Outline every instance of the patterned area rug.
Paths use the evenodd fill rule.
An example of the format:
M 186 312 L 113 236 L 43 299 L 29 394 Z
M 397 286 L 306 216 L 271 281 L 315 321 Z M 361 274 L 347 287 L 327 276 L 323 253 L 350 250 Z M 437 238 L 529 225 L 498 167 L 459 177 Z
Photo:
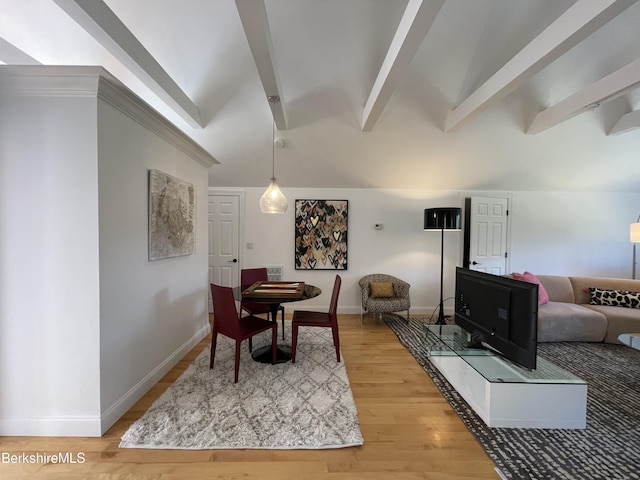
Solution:
M 192 449 L 315 449 L 348 447 L 363 444 L 357 413 L 344 363 L 337 363 L 330 330 L 325 328 L 301 328 L 298 340 L 296 363 L 289 362 L 275 365 L 258 363 L 252 360 L 248 351 L 248 342 L 243 341 L 238 384 L 233 384 L 234 342 L 219 334 L 214 369 L 209 369 L 209 348 L 205 349 L 180 377 L 123 436 L 120 447 L 129 448 Z M 254 350 L 270 343 L 270 334 L 266 332 L 253 338 Z M 288 337 L 280 343 L 291 344 Z
M 412 318 L 408 326 L 404 319 L 390 315 L 383 318 L 429 375 L 456 412 L 496 465 L 496 469 L 503 478 L 518 480 L 583 480 L 640 479 L 640 352 L 621 345 L 564 342 L 539 344 L 538 351 L 539 355 L 588 381 L 587 428 L 583 430 L 553 429 L 524 429 L 488 428 L 429 361 L 422 328 L 424 320 Z

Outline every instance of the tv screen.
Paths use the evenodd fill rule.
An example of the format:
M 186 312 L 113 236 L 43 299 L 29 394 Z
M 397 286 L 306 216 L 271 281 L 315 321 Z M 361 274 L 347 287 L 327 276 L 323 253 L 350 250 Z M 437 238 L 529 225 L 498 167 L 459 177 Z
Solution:
M 538 296 L 538 285 L 513 279 L 509 277 L 500 276 L 457 267 L 456 272 L 455 303 L 455 323 L 471 334 L 471 340 L 467 348 L 484 348 L 489 347 L 507 359 L 527 369 L 536 369 L 537 343 Z

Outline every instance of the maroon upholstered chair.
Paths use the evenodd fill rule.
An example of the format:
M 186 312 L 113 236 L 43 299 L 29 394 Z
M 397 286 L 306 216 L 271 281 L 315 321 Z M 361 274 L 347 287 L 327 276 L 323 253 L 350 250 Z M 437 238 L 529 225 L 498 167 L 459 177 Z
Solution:
M 268 273 L 266 268 L 254 268 L 250 269 L 241 269 L 241 289 L 244 290 L 258 281 L 268 281 Z M 244 311 L 251 315 L 269 314 L 271 313 L 271 309 L 270 305 L 262 303 L 246 302 L 241 302 L 241 311 Z M 285 339 L 284 322 L 284 306 L 280 305 L 278 309 L 281 313 L 282 319 L 282 338 Z M 272 318 L 272 321 L 277 322 L 277 318 Z
M 211 284 L 214 315 L 210 362 L 210 369 L 213 369 L 218 333 L 235 340 L 235 366 L 234 383 L 238 383 L 238 377 L 240 357 L 240 348 L 242 340 L 249 339 L 249 351 L 252 352 L 252 337 L 257 334 L 270 329 L 272 330 L 272 364 L 276 364 L 277 346 L 277 323 L 254 316 L 239 317 L 235 302 L 232 288 Z
M 314 327 L 326 327 L 332 329 L 333 341 L 336 352 L 337 361 L 340 362 L 340 351 L 338 327 L 337 316 L 337 310 L 338 300 L 341 284 L 341 277 L 336 275 L 329 309 L 328 313 L 311 311 L 295 310 L 293 314 L 292 325 L 292 363 L 295 363 L 298 332 L 299 327 L 303 326 Z

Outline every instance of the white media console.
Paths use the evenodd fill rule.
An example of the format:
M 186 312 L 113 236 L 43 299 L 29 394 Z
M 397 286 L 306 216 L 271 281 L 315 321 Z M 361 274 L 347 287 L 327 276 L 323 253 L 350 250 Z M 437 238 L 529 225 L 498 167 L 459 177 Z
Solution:
M 587 382 L 539 356 L 535 370 L 526 370 L 485 349 L 469 349 L 465 347 L 469 334 L 456 325 L 426 325 L 425 336 L 430 361 L 489 427 L 526 428 L 585 429 L 586 424 Z

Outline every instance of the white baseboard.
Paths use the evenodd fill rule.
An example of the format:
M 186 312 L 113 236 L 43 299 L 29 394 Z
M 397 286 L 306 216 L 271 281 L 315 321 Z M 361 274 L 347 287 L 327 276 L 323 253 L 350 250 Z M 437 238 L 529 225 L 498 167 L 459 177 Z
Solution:
M 410 308 L 410 315 L 423 316 L 429 316 L 435 312 L 436 316 L 438 305 L 434 306 L 415 306 Z M 339 306 L 338 310 L 338 314 L 360 314 L 361 310 L 361 306 Z M 444 311 L 446 315 L 454 315 L 454 308 L 445 306 Z M 308 308 L 311 310 L 326 311 L 328 310 L 328 306 L 326 307 L 318 307 Z M 397 312 L 400 316 L 406 315 L 406 310 Z
M 63 436 L 68 437 L 72 436 L 91 437 L 96 437 L 101 436 L 100 425 L 100 418 L 97 416 L 63 416 L 59 417 L 40 417 L 18 418 L 0 418 L 0 436 Z
M 112 405 L 100 416 L 70 416 L 48 417 L 0 418 L 0 436 L 62 436 L 97 437 L 101 436 L 167 373 L 210 332 L 210 326 L 208 322 L 204 326 L 125 394 Z
M 210 333 L 210 325 L 208 321 L 202 328 L 139 382 L 112 405 L 102 414 L 101 421 L 101 435 L 105 433 L 114 424 L 167 373 L 188 353 L 204 338 Z

